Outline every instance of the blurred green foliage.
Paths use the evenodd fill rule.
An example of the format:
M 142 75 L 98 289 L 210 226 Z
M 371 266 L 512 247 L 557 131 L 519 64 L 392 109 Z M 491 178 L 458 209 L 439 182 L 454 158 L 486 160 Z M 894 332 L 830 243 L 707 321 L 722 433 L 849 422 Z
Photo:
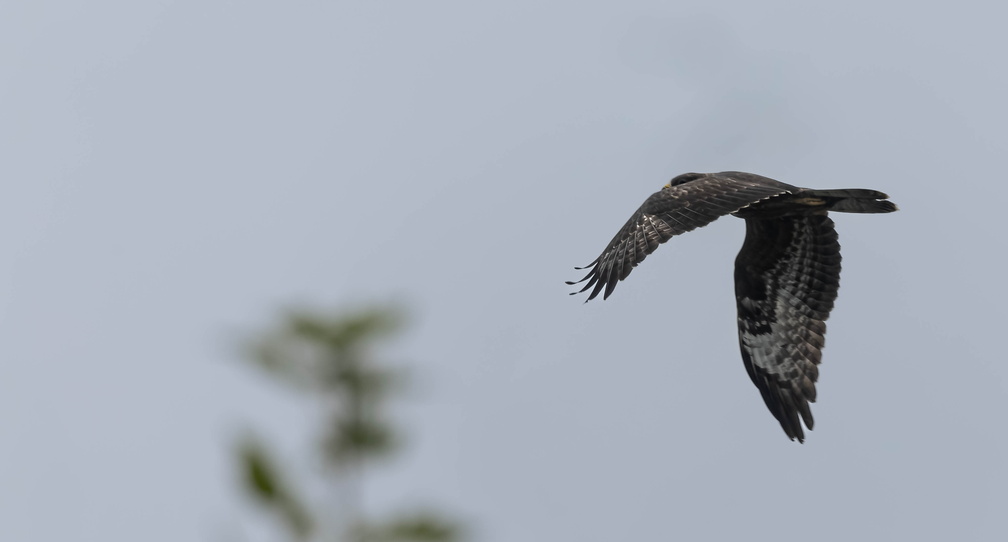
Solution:
M 316 398 L 324 411 L 324 425 L 317 449 L 325 474 L 323 482 L 345 490 L 342 504 L 350 510 L 334 511 L 323 503 L 309 504 L 302 499 L 309 492 L 293 486 L 260 438 L 246 437 L 236 448 L 237 459 L 247 493 L 280 522 L 294 540 L 345 540 L 359 542 L 449 542 L 461 539 L 461 530 L 458 524 L 434 512 L 422 512 L 395 516 L 379 521 L 364 516 L 359 491 L 353 491 L 366 460 L 386 455 L 399 447 L 398 433 L 384 415 L 382 407 L 401 383 L 400 375 L 374 361 L 373 348 L 402 329 L 404 320 L 400 311 L 386 307 L 376 307 L 345 314 L 327 314 L 300 310 L 289 313 L 274 327 L 265 331 L 249 344 L 249 359 L 268 374 L 301 394 Z M 332 517 L 341 517 L 341 525 L 333 525 Z
M 409 515 L 393 519 L 383 525 L 368 526 L 358 529 L 356 536 L 363 542 L 438 541 L 456 540 L 458 536 L 458 526 L 439 518 L 436 513 L 427 512 Z
M 245 488 L 254 498 L 276 513 L 296 539 L 306 539 L 312 534 L 313 528 L 312 518 L 305 508 L 286 486 L 268 454 L 260 444 L 252 440 L 247 440 L 238 446 L 239 461 L 244 476 Z

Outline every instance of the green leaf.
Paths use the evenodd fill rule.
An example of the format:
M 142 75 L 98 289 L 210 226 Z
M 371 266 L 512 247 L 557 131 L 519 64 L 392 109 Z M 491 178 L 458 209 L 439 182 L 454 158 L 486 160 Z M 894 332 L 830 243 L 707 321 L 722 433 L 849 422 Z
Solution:
M 375 420 L 358 420 L 344 418 L 337 420 L 325 443 L 327 456 L 337 463 L 351 462 L 369 456 L 386 455 L 394 449 L 396 442 L 391 428 Z
M 261 445 L 252 440 L 247 440 L 239 446 L 238 452 L 246 489 L 254 498 L 278 515 L 297 538 L 305 539 L 312 533 L 313 521 L 306 509 L 284 483 L 268 453 Z
M 271 461 L 262 447 L 252 442 L 242 444 L 239 451 L 246 487 L 253 496 L 263 501 L 270 502 L 275 502 L 281 493 L 278 476 Z
M 368 542 L 452 542 L 460 539 L 461 530 L 458 525 L 432 513 L 427 512 L 413 514 L 391 519 L 384 524 L 366 526 L 359 530 L 360 541 Z

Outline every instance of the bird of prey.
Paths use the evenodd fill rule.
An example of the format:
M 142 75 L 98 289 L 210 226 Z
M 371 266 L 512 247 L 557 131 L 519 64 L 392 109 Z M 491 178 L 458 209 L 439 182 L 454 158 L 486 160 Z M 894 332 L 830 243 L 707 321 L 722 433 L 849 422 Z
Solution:
M 818 372 L 827 320 L 837 295 L 841 267 L 840 244 L 828 211 L 855 213 L 888 213 L 898 210 L 885 193 L 866 189 L 840 189 L 822 190 L 801 188 L 751 173 L 729 171 L 718 173 L 687 173 L 676 177 L 644 202 L 592 263 L 575 269 L 591 269 L 585 277 L 568 285 L 589 281 L 577 294 L 590 290 L 588 301 L 602 293 L 605 300 L 639 263 L 670 238 L 708 224 L 722 216 L 730 214 L 746 220 L 746 237 L 735 262 L 735 286 L 739 340 L 742 358 L 747 371 L 769 410 L 791 440 L 805 441 L 800 419 L 809 430 L 814 426 L 809 404 L 815 401 Z

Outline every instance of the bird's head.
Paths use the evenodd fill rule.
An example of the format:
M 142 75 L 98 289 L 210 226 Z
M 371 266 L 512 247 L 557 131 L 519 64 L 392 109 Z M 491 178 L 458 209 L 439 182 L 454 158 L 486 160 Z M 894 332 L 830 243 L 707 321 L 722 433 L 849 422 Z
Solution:
M 702 173 L 685 173 L 675 177 L 667 184 L 662 188 L 667 188 L 697 180 L 706 176 L 706 174 Z

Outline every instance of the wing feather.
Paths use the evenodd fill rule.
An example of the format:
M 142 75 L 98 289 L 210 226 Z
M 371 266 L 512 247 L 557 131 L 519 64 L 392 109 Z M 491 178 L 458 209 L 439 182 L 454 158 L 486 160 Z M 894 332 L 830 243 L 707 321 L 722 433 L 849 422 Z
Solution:
M 772 197 L 796 191 L 796 187 L 757 175 L 738 172 L 726 172 L 714 174 L 684 174 L 674 179 L 662 189 L 649 197 L 612 239 L 599 257 L 582 269 L 591 268 L 581 280 L 566 283 L 572 285 L 587 281 L 583 287 L 572 295 L 590 290 L 588 301 L 602 293 L 604 299 L 609 297 L 618 282 L 622 280 L 661 244 L 675 236 L 706 225 L 722 216 L 734 213 L 753 204 Z
M 814 422 L 809 404 L 816 400 L 816 384 L 827 319 L 837 296 L 841 263 L 840 248 L 832 220 L 823 213 L 765 219 L 748 217 L 746 239 L 736 261 L 735 273 L 739 336 L 742 358 L 751 379 L 759 390 L 768 408 L 791 439 L 805 440 L 801 422 L 810 430 Z

